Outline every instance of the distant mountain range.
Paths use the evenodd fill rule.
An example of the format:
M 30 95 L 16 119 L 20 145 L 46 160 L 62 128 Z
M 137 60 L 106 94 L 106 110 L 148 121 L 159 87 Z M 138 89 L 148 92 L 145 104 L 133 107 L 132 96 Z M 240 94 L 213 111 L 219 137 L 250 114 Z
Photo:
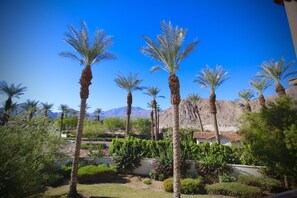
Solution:
M 100 114 L 100 118 L 113 117 L 117 117 L 124 118 L 126 115 L 126 107 L 119 107 L 121 108 L 116 108 L 105 111 L 104 112 Z M 146 110 L 139 107 L 132 107 L 131 110 L 131 118 L 141 117 L 145 118 L 149 118 L 150 114 L 150 110 Z M 17 114 L 22 114 L 24 111 L 24 103 L 22 103 L 18 105 L 17 110 L 16 112 L 14 110 L 11 114 L 13 115 L 17 112 Z M 49 115 L 51 118 L 55 118 L 60 116 L 61 114 L 61 112 L 57 112 L 49 111 Z M 73 111 L 74 112 L 78 115 L 78 111 L 70 108 L 69 113 L 70 111 L 69 115 L 71 115 Z M 86 113 L 91 117 L 89 118 L 94 119 L 95 117 L 94 113 Z M 4 108 L 0 108 L 1 113 L 3 109 Z M 40 114 L 42 114 L 42 112 L 37 113 Z

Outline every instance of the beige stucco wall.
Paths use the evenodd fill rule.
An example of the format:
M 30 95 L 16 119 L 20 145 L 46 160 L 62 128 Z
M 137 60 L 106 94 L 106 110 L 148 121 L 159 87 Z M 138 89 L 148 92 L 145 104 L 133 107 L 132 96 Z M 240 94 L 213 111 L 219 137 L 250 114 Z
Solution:
M 294 46 L 296 56 L 297 58 L 297 1 L 293 1 L 287 2 L 289 1 L 284 1 L 286 11 L 288 19 L 291 32 L 293 40 Z

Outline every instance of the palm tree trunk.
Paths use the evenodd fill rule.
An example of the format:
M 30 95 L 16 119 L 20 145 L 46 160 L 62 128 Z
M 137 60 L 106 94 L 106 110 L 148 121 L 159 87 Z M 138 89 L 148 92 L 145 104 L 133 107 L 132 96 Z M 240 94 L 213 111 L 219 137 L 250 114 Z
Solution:
M 62 132 L 63 128 L 64 114 L 62 111 L 61 118 L 60 131 L 60 136 L 58 137 L 61 137 Z
M 127 99 L 127 109 L 126 113 L 127 112 L 126 127 L 126 135 L 129 135 L 130 129 L 130 116 L 131 112 L 132 100 L 132 96 L 131 92 L 128 92 Z
M 150 113 L 151 119 L 151 139 L 154 140 L 154 121 L 153 110 L 151 110 L 151 115 Z
M 248 101 L 247 100 L 246 106 L 246 110 L 249 112 L 253 111 L 252 110 L 250 105 Z
M 157 141 L 158 140 L 158 136 L 157 123 L 157 107 L 156 100 L 153 100 L 154 115 L 155 117 L 155 140 Z
M 264 94 L 260 94 L 258 99 L 261 106 L 261 107 L 265 107 L 265 99 L 263 95 Z
M 279 83 L 277 83 L 275 89 L 275 90 L 279 96 L 282 95 L 286 95 L 286 93 L 284 87 Z
M 170 91 L 171 91 L 171 103 L 173 107 L 173 115 L 174 119 L 173 132 L 173 158 L 174 162 L 173 166 L 174 182 L 173 188 L 174 194 L 174 198 L 180 198 L 181 195 L 180 190 L 180 178 L 181 158 L 180 147 L 179 126 L 179 113 L 180 93 L 180 86 L 178 77 L 173 73 L 170 73 L 169 79 L 168 79 Z
M 2 121 L 2 125 L 5 125 L 8 121 L 10 116 L 10 112 L 12 101 L 11 97 L 10 97 L 6 100 L 5 105 L 5 111 L 3 115 Z
M 209 97 L 210 112 L 213 116 L 213 120 L 215 132 L 216 138 L 217 143 L 220 144 L 220 138 L 218 126 L 217 121 L 216 112 L 217 114 L 216 106 L 215 101 L 216 103 L 216 96 L 214 92 L 215 91 L 211 91 L 210 98 Z
M 79 119 L 77 128 L 76 141 L 74 157 L 72 167 L 71 176 L 70 187 L 68 195 L 68 197 L 77 197 L 78 193 L 77 192 L 77 175 L 78 171 L 79 159 L 81 143 L 84 122 L 86 107 L 86 102 L 89 95 L 89 87 L 91 83 L 92 75 L 91 67 L 90 66 L 86 66 L 82 72 L 82 75 L 80 79 L 81 88 L 80 89 L 80 99 L 81 97 L 80 112 Z
M 197 106 L 198 105 L 195 105 L 195 109 L 197 113 L 200 125 L 201 131 L 202 133 L 204 130 L 201 118 L 199 110 Z

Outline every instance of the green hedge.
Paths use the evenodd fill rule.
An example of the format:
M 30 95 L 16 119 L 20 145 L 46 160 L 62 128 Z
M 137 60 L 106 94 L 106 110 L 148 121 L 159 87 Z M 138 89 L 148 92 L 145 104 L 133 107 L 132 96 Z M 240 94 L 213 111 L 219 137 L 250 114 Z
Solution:
M 279 192 L 283 191 L 284 189 L 281 182 L 278 180 L 270 178 L 258 177 L 244 175 L 240 175 L 238 178 L 238 182 L 244 184 L 251 186 L 255 186 L 260 188 L 263 191 L 267 190 L 268 191 L 276 193 Z
M 203 182 L 201 177 L 200 177 L 196 179 L 189 178 L 183 179 L 181 179 L 181 193 L 184 194 L 198 194 L 202 192 L 203 188 L 202 182 Z M 165 180 L 164 181 L 162 186 L 163 188 L 166 192 L 173 192 L 173 178 L 169 178 Z
M 260 188 L 252 186 L 248 186 L 244 184 L 233 182 L 231 183 L 218 183 L 210 185 L 207 185 L 205 188 L 208 194 L 219 195 L 223 195 L 236 197 L 247 198 L 254 198 L 261 197 L 262 193 Z
M 88 183 L 107 182 L 111 182 L 115 180 L 117 178 L 117 174 L 115 169 L 107 166 L 106 164 L 102 164 L 97 166 L 91 165 L 80 167 L 78 170 L 78 182 L 81 183 Z
M 211 156 L 222 162 L 228 163 L 241 164 L 241 156 L 239 151 L 241 148 L 236 147 L 232 147 L 221 145 L 214 143 L 210 145 L 206 143 L 202 144 L 197 144 L 194 142 L 189 142 L 181 141 L 181 154 L 183 158 L 190 160 L 203 160 L 206 156 Z M 161 140 L 157 141 L 149 140 L 145 140 L 132 137 L 128 137 L 124 139 L 114 138 L 110 147 L 110 155 L 120 152 L 121 150 L 125 150 L 125 147 L 132 147 L 139 153 L 134 153 L 138 155 L 140 152 L 142 157 L 150 158 L 154 158 L 159 157 L 166 151 L 169 149 L 172 149 L 172 142 L 168 140 Z

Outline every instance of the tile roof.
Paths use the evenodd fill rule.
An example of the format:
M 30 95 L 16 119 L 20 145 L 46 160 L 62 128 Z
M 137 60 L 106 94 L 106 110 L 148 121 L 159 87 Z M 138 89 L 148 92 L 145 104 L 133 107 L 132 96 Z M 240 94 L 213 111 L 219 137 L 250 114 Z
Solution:
M 239 142 L 241 139 L 238 133 L 234 132 L 222 132 L 220 135 L 220 136 L 225 138 L 233 142 Z M 210 139 L 215 138 L 215 133 L 213 132 L 194 132 L 193 134 L 193 138 L 198 139 Z

